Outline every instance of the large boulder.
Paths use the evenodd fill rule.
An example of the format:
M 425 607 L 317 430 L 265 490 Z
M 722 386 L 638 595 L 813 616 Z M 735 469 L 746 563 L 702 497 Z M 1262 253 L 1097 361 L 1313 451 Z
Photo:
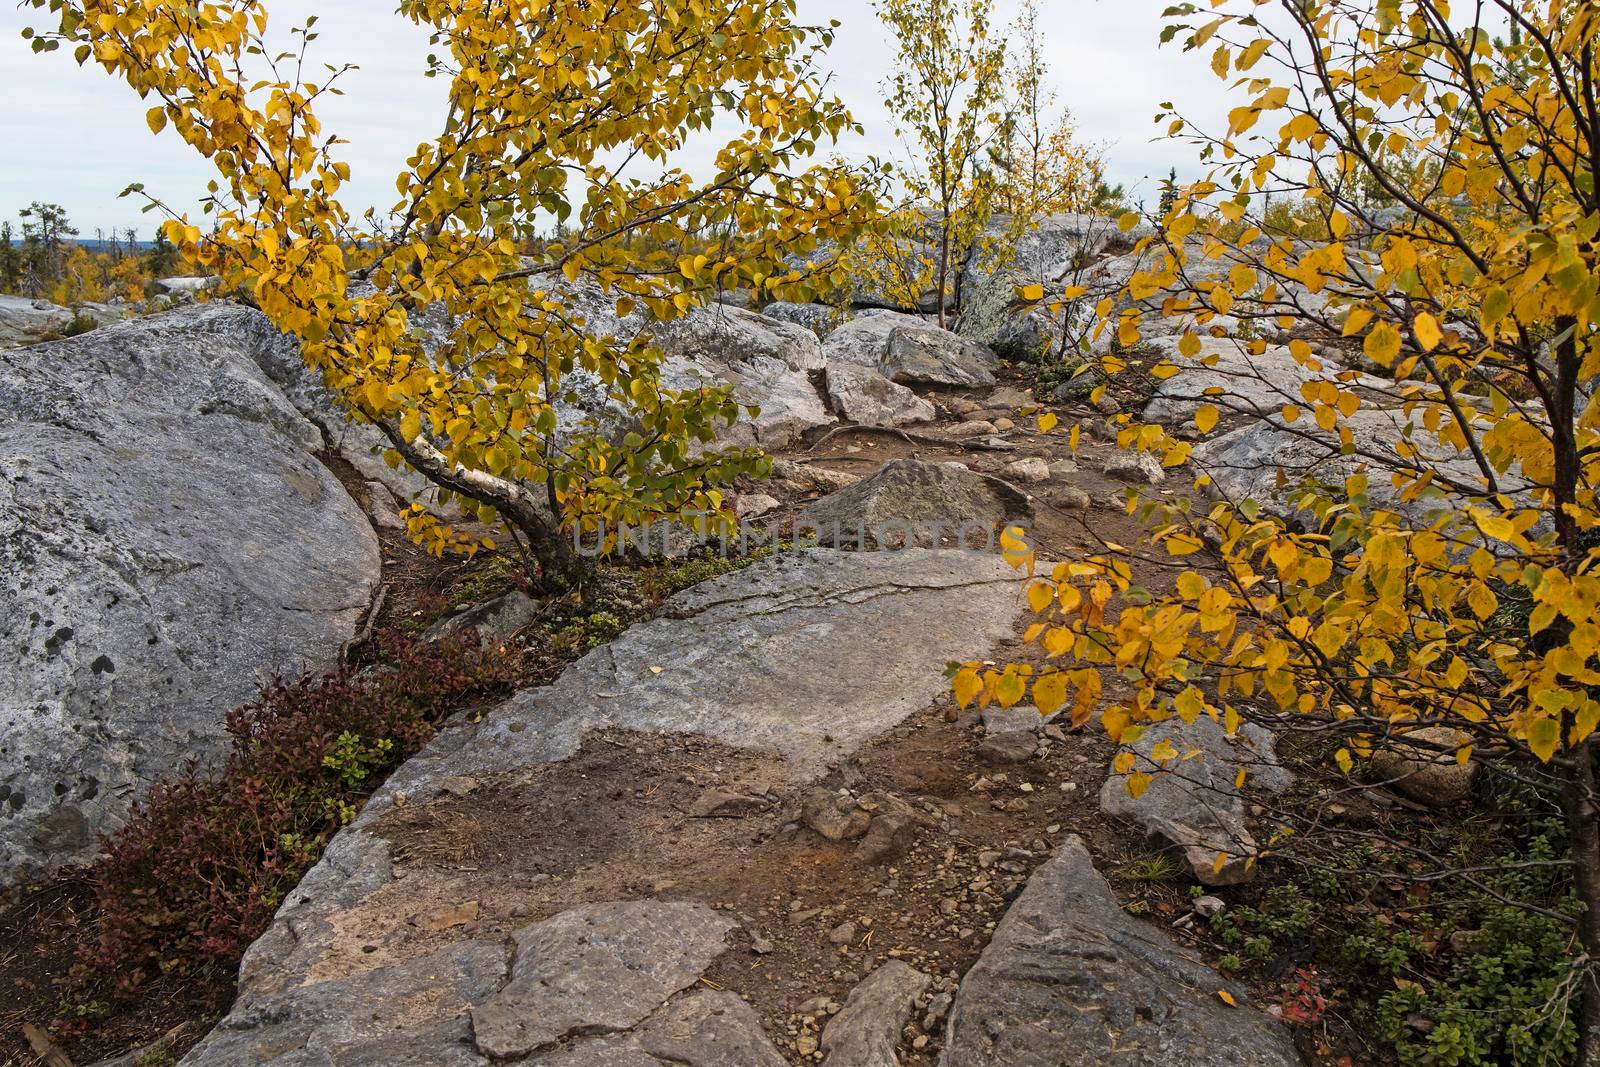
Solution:
M 1036 283 L 1052 294 L 1085 281 L 1090 267 L 1109 250 L 1130 248 L 1133 242 L 1150 232 L 1146 225 L 1125 234 L 1114 217 L 1086 214 L 1066 214 L 1034 220 L 1030 226 L 1005 215 L 991 221 L 964 270 L 959 332 L 965 337 L 988 346 L 1012 361 L 1035 361 L 1052 354 L 1062 355 L 1062 346 L 1086 320 L 1098 294 L 1055 312 L 1044 306 L 1028 306 L 1017 297 L 1019 288 Z
M 998 360 L 991 349 L 927 322 L 919 317 L 892 312 L 879 312 L 859 317 L 831 332 L 823 346 L 829 364 L 846 363 L 873 368 L 900 383 L 968 387 L 992 387 Z
M 826 368 L 825 377 L 830 404 L 839 415 L 857 424 L 873 426 L 894 427 L 935 420 L 937 414 L 932 403 L 873 369 L 853 364 L 841 363 Z
M 1289 774 L 1277 760 L 1273 739 L 1267 731 L 1252 724 L 1242 724 L 1232 738 L 1211 718 L 1201 715 L 1191 724 L 1175 718 L 1150 726 L 1132 747 L 1135 757 L 1134 770 L 1150 776 L 1148 787 L 1137 797 L 1128 792 L 1126 778 L 1112 774 L 1101 789 L 1100 806 L 1106 814 L 1130 820 L 1180 854 L 1194 878 L 1207 885 L 1231 885 L 1250 880 L 1259 848 L 1246 824 L 1245 798 L 1237 784 L 1241 771 L 1251 785 L 1269 792 L 1280 792 L 1292 782 Z M 1156 750 L 1163 747 L 1176 755 L 1158 759 Z
M 51 302 L 12 295 L 0 294 L 0 349 L 35 343 L 47 336 L 60 331 L 72 319 L 72 312 Z
M 377 541 L 363 513 L 316 456 L 323 438 L 260 369 L 267 353 L 287 345 L 259 312 L 238 307 L 203 306 L 103 328 L 73 339 L 0 353 L 0 710 L 0 880 L 32 868 L 88 859 L 98 832 L 114 829 L 140 788 L 192 757 L 210 758 L 224 745 L 224 716 L 270 676 L 328 664 L 368 606 L 380 572 Z
M 732 384 L 739 404 L 757 406 L 760 412 L 720 431 L 720 438 L 729 443 L 781 449 L 809 430 L 833 422 L 810 375 L 825 365 L 820 342 L 811 329 L 726 303 L 702 305 L 667 323 L 655 321 L 637 304 L 625 317 L 616 314 L 616 293 L 607 294 L 587 278 L 571 283 L 559 278 L 537 283 L 566 305 L 573 317 L 593 337 L 611 337 L 625 343 L 647 335 L 663 352 L 662 379 L 667 386 L 680 389 Z M 597 428 L 603 433 L 630 429 L 626 405 L 608 393 L 603 384 L 580 372 L 563 380 L 562 429 Z
M 1001 479 L 974 472 L 958 464 L 905 459 L 890 461 L 869 477 L 811 503 L 796 519 L 796 530 L 813 530 L 824 543 L 933 546 L 946 542 L 991 545 L 995 530 L 1011 523 L 1030 523 L 1033 512 L 1026 494 Z
M 1078 837 L 1071 837 L 1030 879 L 995 931 L 992 941 L 963 979 L 949 1018 L 942 1067 L 1001 1064 L 1007 1067 L 1095 1067 L 1110 1063 L 1139 1067 L 1297 1067 L 1300 1063 L 1286 1028 L 1248 1005 L 1246 994 L 1184 954 L 1165 935 L 1124 912 Z M 1237 1006 L 1231 1006 L 1218 995 L 1224 990 Z
M 372 423 L 353 417 L 337 395 L 323 384 L 321 374 L 308 367 L 296 344 L 273 345 L 255 354 L 256 362 L 300 414 L 320 431 L 325 445 L 335 451 L 361 475 L 363 480 L 380 484 L 402 507 L 416 500 L 434 508 L 438 502 L 438 491 L 427 478 L 404 465 L 390 466 L 385 457 L 392 447 L 387 438 Z M 412 328 L 432 340 L 442 335 L 449 323 L 441 306 L 426 310 Z
M 667 385 L 678 388 L 731 383 L 740 404 L 758 406 L 759 412 L 723 432 L 723 440 L 776 450 L 795 442 L 807 431 L 833 422 L 809 374 L 825 367 L 822 347 L 812 330 L 737 307 L 717 304 L 696 308 L 683 318 L 653 327 L 652 332 L 664 353 L 663 378 Z

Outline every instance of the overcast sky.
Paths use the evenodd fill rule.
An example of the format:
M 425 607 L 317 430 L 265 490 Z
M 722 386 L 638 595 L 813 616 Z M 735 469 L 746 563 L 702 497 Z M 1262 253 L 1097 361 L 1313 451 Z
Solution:
M 116 194 L 130 182 L 144 182 L 150 192 L 175 205 L 195 204 L 209 176 L 206 166 L 171 130 L 152 138 L 143 122 L 146 104 L 97 68 L 78 68 L 65 49 L 36 57 L 19 35 L 24 26 L 45 24 L 47 16 L 0 0 L 0 72 L 9 100 L 0 117 L 0 218 L 15 220 L 17 210 L 36 198 L 62 204 L 85 237 L 98 228 L 137 226 L 146 239 L 155 221 Z M 1196 175 L 1191 148 L 1156 139 L 1152 120 L 1160 101 L 1175 100 L 1195 118 L 1215 119 L 1227 108 L 1225 88 L 1209 71 L 1204 56 L 1156 46 L 1165 0 L 1041 0 L 1043 37 L 1060 100 L 1074 111 L 1083 139 L 1104 144 L 1111 177 L 1153 202 L 1156 182 L 1174 165 L 1185 178 Z M 394 0 L 274 0 L 268 4 L 277 34 L 314 13 L 319 16 L 318 60 L 359 64 L 344 84 L 347 95 L 320 109 L 323 125 L 352 142 L 343 150 L 354 172 L 347 205 L 390 207 L 394 199 L 393 177 L 417 144 L 438 129 L 443 83 L 421 78 L 427 35 L 394 13 Z M 834 86 L 867 128 L 866 141 L 849 147 L 852 153 L 896 154 L 898 149 L 881 103 L 892 50 L 868 0 L 798 0 L 803 21 L 843 24 L 828 63 L 836 76 Z M 1015 0 L 996 0 L 1009 22 Z

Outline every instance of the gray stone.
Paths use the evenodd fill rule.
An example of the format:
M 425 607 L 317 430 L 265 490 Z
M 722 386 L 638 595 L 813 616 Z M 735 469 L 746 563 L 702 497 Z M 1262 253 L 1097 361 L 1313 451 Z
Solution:
M 253 1067 L 260 1064 L 368 1067 L 485 1064 L 489 1061 L 472 1050 L 466 1014 L 472 1005 L 491 997 L 507 980 L 507 951 L 501 945 L 483 941 L 464 941 L 409 960 L 346 975 L 298 983 L 264 983 L 260 988 L 244 987 L 230 1014 L 180 1062 L 188 1067 Z
M 1260 416 L 1280 411 L 1285 405 L 1307 406 L 1301 389 L 1309 383 L 1328 382 L 1346 389 L 1353 388 L 1365 397 L 1378 397 L 1388 382 L 1317 361 L 1308 367 L 1297 362 L 1285 346 L 1270 345 L 1259 355 L 1251 354 L 1242 341 L 1200 334 L 1200 351 L 1190 358 L 1179 354 L 1177 335 L 1154 338 L 1146 345 L 1166 355 L 1180 372 L 1160 382 L 1144 410 L 1144 420 L 1174 426 L 1190 422 L 1201 405 L 1215 405 L 1223 415 Z
M 577 1040 L 558 1050 L 522 1061 L 535 1067 L 739 1067 L 786 1067 L 787 1062 L 762 1030 L 759 1018 L 749 1004 L 731 992 L 704 990 L 681 997 L 626 1034 Z
M 156 286 L 160 291 L 170 294 L 187 294 L 192 295 L 218 286 L 220 279 L 214 276 L 185 276 L 160 279 L 155 282 Z
M 34 343 L 47 334 L 58 330 L 71 320 L 71 311 L 47 301 L 0 293 L 0 348 L 7 348 Z
M 761 517 L 781 507 L 781 501 L 771 495 L 758 493 L 747 493 L 738 495 L 734 502 L 735 515 L 742 521 Z
M 987 347 L 947 331 L 929 328 L 919 330 L 897 329 L 890 335 L 888 350 L 882 362 L 883 371 L 896 382 L 963 387 L 985 387 L 993 384 L 998 361 L 993 351 Z
M 1031 504 L 1022 492 L 1000 479 L 971 471 L 959 466 L 913 460 L 893 460 L 869 478 L 810 504 L 797 519 L 797 529 L 814 529 L 825 543 L 864 541 L 890 546 L 900 543 L 932 544 L 938 538 L 959 539 L 970 547 L 990 543 L 992 531 L 1011 522 L 1026 522 L 1032 518 Z
M 1089 494 L 1080 488 L 1073 486 L 1062 486 L 1053 489 L 1049 495 L 1051 500 L 1061 507 L 1073 510 L 1088 510 L 1092 505 L 1092 500 Z M 1119 501 L 1118 507 L 1122 506 Z
M 471 1010 L 473 1033 L 478 1051 L 499 1058 L 525 1056 L 571 1036 L 628 1029 L 647 1017 L 679 991 L 694 983 L 726 948 L 725 937 L 737 924 L 702 905 L 653 901 L 633 901 L 581 906 L 515 933 L 516 951 L 509 982 L 496 995 Z
M 949 1019 L 942 1066 L 959 1067 L 982 1064 L 1012 1067 L 1097 1067 L 1108 1062 L 1143 1067 L 1298 1067 L 1300 1060 L 1285 1028 L 1249 1006 L 1246 994 L 1207 968 L 1186 959 L 1164 934 L 1125 913 L 1078 838 L 1069 836 L 1055 856 L 1037 870 L 996 929 L 993 939 L 963 980 Z M 1240 1006 L 1228 1007 L 1217 994 L 1227 988 Z
M 945 690 L 942 667 L 1010 634 L 1017 608 L 1014 572 L 996 554 L 925 550 L 861 553 L 813 549 L 775 556 L 681 593 L 665 603 L 656 619 L 639 625 L 571 666 L 554 685 L 522 692 L 472 725 L 470 735 L 437 741 L 393 776 L 378 802 L 394 788 L 416 794 L 435 773 L 484 775 L 564 758 L 574 752 L 585 732 L 609 726 L 705 735 L 733 745 L 776 752 L 804 773 L 811 773 L 924 707 Z M 745 666 L 754 660 L 764 667 L 754 675 Z
M 791 781 L 801 788 L 889 728 L 924 709 L 948 690 L 941 670 L 948 661 L 982 659 L 1012 633 L 1019 608 L 1015 573 L 996 556 L 961 552 L 846 553 L 812 550 L 768 558 L 668 599 L 654 620 L 640 624 L 572 666 L 551 686 L 525 691 L 482 716 L 458 719 L 395 772 L 283 902 L 276 917 L 240 963 L 240 1006 L 222 1026 L 255 1028 L 254 1047 L 283 1049 L 284 1063 L 328 1062 L 300 1052 L 307 1029 L 294 1008 L 272 1016 L 252 1008 L 300 988 L 307 999 L 331 973 L 353 982 L 437 943 L 407 920 L 407 903 L 424 890 L 413 872 L 398 880 L 387 839 L 375 831 L 399 803 L 422 805 L 441 795 L 459 796 L 464 783 L 526 778 L 539 766 L 571 756 L 589 731 L 611 727 L 709 736 L 740 748 L 774 752 L 788 760 Z M 681 996 L 624 1035 L 580 1036 L 548 1056 L 572 1055 L 563 1063 L 655 1063 L 644 1057 L 674 1041 L 673 1012 L 689 1003 Z M 720 1007 L 704 1018 L 704 1047 L 684 1062 L 737 1065 L 773 1063 L 748 1015 L 733 1017 Z M 452 999 L 437 1012 L 417 1015 L 419 1048 L 435 1049 L 437 1033 L 465 1034 L 467 1006 Z M 863 814 L 899 815 L 901 810 L 871 795 L 861 799 Z M 589 1060 L 578 1055 L 592 1041 L 606 1043 Z M 432 988 L 420 970 L 410 996 Z M 449 883 L 428 888 L 434 894 L 464 893 Z M 403 1034 L 410 1020 L 390 1017 L 385 1021 Z M 469 1003 L 484 1005 L 502 981 Z
M 802 493 L 830 493 L 844 489 L 862 480 L 860 476 L 809 464 L 778 458 L 773 461 L 772 477 L 785 485 L 792 491 Z
M 1160 460 L 1151 453 L 1119 449 L 1106 456 L 1102 470 L 1107 477 L 1134 484 L 1156 485 L 1164 481 L 1167 476 Z
M 126 319 L 128 309 L 114 305 L 86 302 L 67 308 L 42 300 L 0 293 L 0 349 L 24 346 L 60 336 L 76 316 L 88 317 L 97 327 Z
M 858 862 L 865 864 L 876 864 L 888 862 L 904 854 L 915 839 L 917 823 L 899 814 L 887 814 L 874 815 L 866 833 L 862 838 L 853 855 Z
M 369 607 L 380 569 L 377 540 L 360 508 L 316 457 L 322 438 L 257 366 L 263 351 L 286 345 L 259 312 L 240 307 L 202 306 L 106 327 L 63 341 L 0 353 L 0 882 L 27 868 L 85 860 L 94 853 L 96 833 L 115 829 L 141 788 L 191 758 L 212 759 L 226 747 L 225 716 L 270 677 L 325 666 Z
M 1031 733 L 1013 732 L 987 736 L 979 744 L 977 752 L 980 759 L 993 764 L 1011 764 L 1027 762 L 1035 756 L 1038 746 L 1037 737 Z
M 1177 718 L 1151 725 L 1133 746 L 1135 770 L 1152 775 L 1147 790 L 1137 798 L 1129 794 L 1124 776 L 1111 775 L 1100 793 L 1101 809 L 1110 815 L 1127 818 L 1180 852 L 1196 879 L 1207 885 L 1231 885 L 1249 881 L 1255 870 L 1250 862 L 1259 850 L 1246 824 L 1244 798 L 1234 783 L 1240 770 L 1245 771 L 1251 784 L 1274 793 L 1286 789 L 1293 779 L 1277 760 L 1271 734 L 1254 724 L 1242 724 L 1231 740 L 1219 723 L 1202 714 L 1190 725 Z M 1154 749 L 1165 741 L 1177 754 L 1163 767 L 1153 757 Z M 1226 857 L 1220 869 L 1217 865 L 1219 855 Z
M 965 266 L 960 334 L 989 346 L 1012 361 L 1035 361 L 1062 351 L 1093 319 L 1088 312 L 1109 286 L 1096 286 L 1096 291 L 1055 311 L 1046 305 L 1029 305 L 1018 297 L 1019 288 L 1032 284 L 1041 284 L 1052 299 L 1066 286 L 1086 282 L 1088 265 L 1113 241 L 1135 241 L 1148 227 L 1130 234 L 1120 233 L 1115 218 L 1083 214 L 1067 214 L 1040 219 L 1019 235 L 1011 217 L 999 216 L 985 229 L 985 241 Z
M 916 1001 L 931 985 L 931 978 L 901 960 L 889 960 L 853 989 L 843 1007 L 828 1023 L 822 1032 L 821 1043 L 827 1067 L 900 1067 L 897 1051 L 902 1031 L 915 1007 Z
M 383 485 L 401 506 L 415 501 L 435 509 L 438 505 L 438 492 L 424 476 L 403 465 L 391 467 L 384 457 L 393 446 L 381 432 L 368 422 L 352 418 L 342 401 L 323 384 L 320 373 L 307 366 L 296 343 L 287 342 L 256 351 L 255 361 L 301 415 L 319 429 L 325 442 L 358 472 L 364 480 Z M 429 309 L 421 314 L 414 326 L 427 337 L 442 338 L 449 328 L 442 309 Z
M 876 369 L 897 382 L 974 387 L 986 387 L 994 384 L 994 371 L 998 362 L 992 350 L 914 316 L 891 312 L 860 316 L 830 333 L 824 344 L 824 353 L 830 365 L 844 363 Z
M 478 642 L 486 646 L 502 644 L 538 618 L 540 606 L 535 600 L 519 590 L 513 590 L 435 623 L 423 635 L 423 639 L 430 642 L 469 633 L 475 636 Z
M 986 436 L 998 433 L 998 427 L 992 422 L 985 420 L 974 419 L 961 422 L 948 429 L 945 435 L 952 438 L 965 438 Z
M 852 800 L 845 800 L 837 794 L 820 787 L 812 787 L 802 796 L 802 822 L 828 840 L 836 842 L 856 838 L 865 834 L 872 820 L 872 814 L 857 807 Z
M 862 314 L 833 330 L 823 342 L 823 351 L 828 365 L 848 364 L 881 370 L 887 355 L 891 336 L 898 330 L 919 331 L 938 330 L 921 317 L 895 312 L 878 312 L 871 314 Z
M 770 303 L 761 309 L 761 313 L 769 318 L 803 327 L 811 331 L 820 339 L 824 339 L 837 327 L 852 318 L 850 312 L 846 309 L 818 303 L 802 304 L 781 301 Z
M 1028 483 L 1046 482 L 1052 477 L 1050 466 L 1042 457 L 1029 457 L 1009 462 L 1003 469 L 1004 475 L 1011 480 Z
M 376 528 L 402 532 L 407 531 L 407 524 L 400 516 L 400 507 L 389 488 L 380 481 L 367 481 L 366 486 L 368 499 L 367 513 Z
M 674 388 L 688 388 L 704 384 L 732 384 L 739 404 L 758 406 L 759 413 L 719 432 L 723 441 L 777 450 L 793 443 L 807 431 L 833 422 L 808 374 L 825 366 L 818 338 L 806 328 L 724 304 L 697 308 L 681 319 L 654 327 L 652 331 L 666 356 L 662 369 L 663 382 Z
M 936 412 L 932 403 L 873 369 L 852 364 L 832 364 L 825 372 L 829 400 L 835 412 L 852 422 L 863 425 L 894 427 L 935 420 Z
M 994 736 L 1013 733 L 1037 734 L 1047 725 L 1055 721 L 1059 712 L 1047 716 L 1041 715 L 1036 707 L 1030 704 L 1019 704 L 1009 708 L 992 705 L 982 710 L 982 720 L 986 736 Z

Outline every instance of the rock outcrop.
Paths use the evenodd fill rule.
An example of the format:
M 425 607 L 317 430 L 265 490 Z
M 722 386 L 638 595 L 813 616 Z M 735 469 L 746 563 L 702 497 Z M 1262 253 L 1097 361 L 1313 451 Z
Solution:
M 126 308 L 114 304 L 98 303 L 82 303 L 70 309 L 45 300 L 0 294 L 0 350 L 37 343 L 63 334 L 77 315 L 85 316 L 98 326 L 120 321 L 128 314 Z
M 1197 444 L 1192 455 L 1192 464 L 1212 477 L 1218 490 L 1233 500 L 1253 499 L 1281 515 L 1293 514 L 1301 485 L 1311 483 L 1341 491 L 1348 477 L 1364 467 L 1381 472 L 1368 483 L 1369 506 L 1395 511 L 1421 524 L 1441 506 L 1438 491 L 1430 491 L 1415 499 L 1403 499 L 1385 472 L 1413 465 L 1433 473 L 1435 484 L 1453 483 L 1472 493 L 1482 492 L 1483 475 L 1471 456 L 1440 447 L 1429 431 L 1409 432 L 1411 420 L 1399 409 L 1364 406 L 1341 422 L 1350 430 L 1354 448 L 1346 453 L 1337 432 L 1325 432 L 1304 416 L 1291 425 L 1276 413 Z M 1526 491 L 1527 483 L 1516 469 L 1499 477 L 1501 489 L 1514 495 Z M 1417 452 L 1414 460 L 1402 459 L 1396 448 L 1402 443 Z
M 840 363 L 869 367 L 902 384 L 978 387 L 992 386 L 998 361 L 992 349 L 938 327 L 918 317 L 889 311 L 861 315 L 830 333 L 824 343 L 824 352 L 830 364 Z
M 677 595 L 656 620 L 639 625 L 573 665 L 553 686 L 525 691 L 473 722 L 458 722 L 397 771 L 294 891 L 240 966 L 240 996 L 232 1011 L 184 1062 L 191 1065 L 298 1064 L 485 1064 L 491 1055 L 533 1054 L 532 1062 L 571 1065 L 671 1062 L 704 1066 L 783 1064 L 750 1009 L 735 993 L 693 988 L 732 930 L 728 916 L 697 906 L 650 900 L 606 900 L 558 909 L 546 920 L 501 926 L 483 921 L 408 922 L 422 899 L 446 901 L 453 916 L 474 893 L 468 869 L 431 874 L 424 898 L 417 878 L 402 878 L 384 817 L 424 809 L 464 783 L 519 783 L 573 754 L 584 734 L 603 727 L 710 736 L 738 749 L 776 754 L 802 784 L 944 692 L 943 664 L 985 654 L 1012 630 L 1018 609 L 1014 574 L 997 556 L 958 552 L 839 553 L 813 550 L 769 559 Z
M 1079 839 L 1073 836 L 1034 874 L 999 925 L 990 944 L 964 978 L 949 1018 L 942 1066 L 1001 1065 L 1008 1067 L 1097 1067 L 1109 1063 L 1146 1067 L 1296 1067 L 1300 1062 L 1285 1028 L 1248 1006 L 1246 995 L 1222 980 L 1216 973 L 1184 957 L 1166 936 L 1124 912 Z M 1232 1008 L 1217 995 L 1224 989 L 1238 1006 Z
M 1018 288 L 1037 283 L 1052 294 L 1082 280 L 1080 276 L 1115 241 L 1125 248 L 1149 229 L 1122 234 L 1115 218 L 1084 214 L 1067 214 L 1041 219 L 1018 235 L 1012 218 L 1003 215 L 991 221 L 963 273 L 960 333 L 1014 361 L 1034 361 L 1059 348 L 1069 326 L 1087 321 L 1087 307 L 1068 307 L 1054 313 L 1045 306 L 1026 306 L 1018 297 Z
M 805 304 L 777 301 L 768 304 L 761 308 L 761 314 L 775 320 L 801 326 L 811 331 L 820 339 L 824 339 L 838 326 L 849 320 L 853 316 L 847 309 L 839 308 L 830 305 L 813 303 Z
M 286 344 L 256 310 L 206 305 L 108 327 L 69 340 L 0 353 L 0 875 L 89 858 L 98 832 L 113 829 L 140 787 L 188 759 L 218 752 L 227 711 L 251 697 L 266 677 L 324 665 L 353 631 L 379 580 L 377 539 L 361 510 L 316 457 L 323 438 L 260 369 L 266 353 Z

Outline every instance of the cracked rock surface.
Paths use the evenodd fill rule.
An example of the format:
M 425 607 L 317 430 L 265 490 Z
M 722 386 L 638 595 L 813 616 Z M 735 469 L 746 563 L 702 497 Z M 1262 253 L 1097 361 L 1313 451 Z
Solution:
M 223 1023 L 184 1060 L 185 1064 L 390 1064 L 377 1052 L 403 1046 L 416 1062 L 479 1063 L 488 1055 L 534 1063 L 756 1067 L 783 1062 L 749 1005 L 730 993 L 693 986 L 722 950 L 734 921 L 700 905 L 646 900 L 582 903 L 486 940 L 482 931 L 458 935 L 481 952 L 469 970 L 436 965 L 443 935 L 407 930 L 404 910 L 379 903 L 423 888 L 401 878 L 379 825 L 384 813 L 419 808 L 460 780 L 516 780 L 575 753 L 586 734 L 608 728 L 695 735 L 780 757 L 795 783 L 805 783 L 942 695 L 946 662 L 983 655 L 1012 632 L 1019 608 L 1014 574 L 997 555 L 952 551 L 852 553 L 815 549 L 775 556 L 676 595 L 658 615 L 572 665 L 552 686 L 524 691 L 482 717 L 449 729 L 398 771 L 290 895 L 240 966 L 240 997 Z M 356 1022 L 342 1029 L 326 1020 L 340 1012 Z M 389 1003 L 415 1003 L 416 1011 L 392 1012 Z M 423 996 L 441 974 L 440 996 Z
M 221 751 L 225 713 L 249 698 L 267 676 L 322 666 L 353 631 L 379 579 L 378 543 L 364 514 L 315 455 L 324 440 L 260 368 L 285 343 L 258 311 L 232 306 L 197 306 L 94 330 L 73 339 L 0 352 L 0 882 L 30 869 L 90 858 L 97 833 L 112 830 L 141 786 L 188 760 Z

